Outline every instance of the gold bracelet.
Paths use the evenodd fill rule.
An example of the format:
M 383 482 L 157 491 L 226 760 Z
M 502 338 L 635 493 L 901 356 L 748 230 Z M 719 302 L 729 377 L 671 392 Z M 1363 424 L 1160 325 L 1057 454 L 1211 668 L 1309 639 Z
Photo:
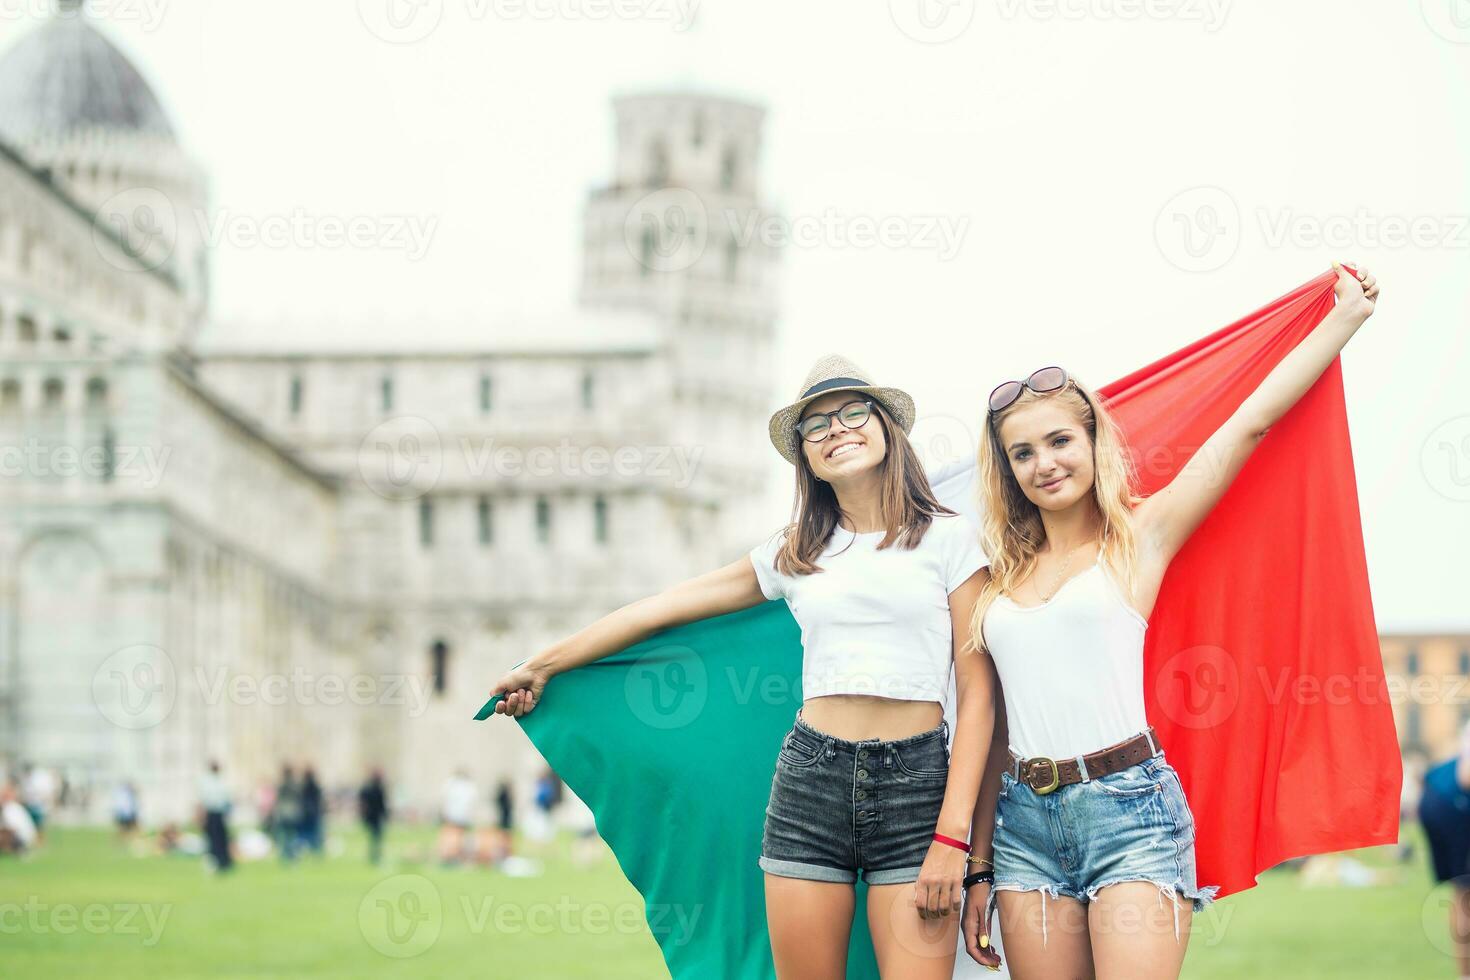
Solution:
M 970 853 L 967 857 L 967 864 L 978 864 L 993 865 L 990 859 L 978 857 Z

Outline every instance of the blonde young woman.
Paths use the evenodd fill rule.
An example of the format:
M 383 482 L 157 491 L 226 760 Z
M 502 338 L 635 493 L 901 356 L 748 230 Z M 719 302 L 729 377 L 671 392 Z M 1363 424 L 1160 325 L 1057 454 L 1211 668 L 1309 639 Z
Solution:
M 976 464 L 989 575 L 976 605 L 970 629 L 996 669 L 1003 696 L 991 758 L 975 813 L 974 851 L 993 861 L 993 878 L 967 888 L 964 928 L 968 950 L 978 959 L 988 948 L 992 909 L 998 907 L 1009 969 L 1017 979 L 1048 977 L 1173 978 L 1179 976 L 1193 914 L 1213 899 L 1216 887 L 1199 888 L 1195 879 L 1194 823 L 1179 780 L 1144 715 L 1142 652 L 1148 620 L 1170 561 L 1227 490 L 1263 436 L 1309 389 L 1374 310 L 1379 286 L 1371 274 L 1338 268 L 1335 308 L 1263 381 L 1166 487 L 1146 499 L 1136 498 L 1120 432 L 1094 393 L 1060 367 L 1042 368 L 1023 381 L 1007 381 L 992 392 Z
M 493 689 L 507 695 L 495 710 L 518 718 L 533 709 L 549 677 L 608 655 L 666 628 L 783 598 L 802 629 L 803 702 L 778 752 L 758 863 L 764 874 L 768 933 L 780 980 L 838 980 L 845 976 L 859 872 L 868 886 L 866 911 L 879 970 L 886 977 L 949 979 L 953 975 L 969 850 L 967 840 L 994 722 L 993 679 L 981 657 L 956 654 L 955 637 L 965 637 L 985 576 L 977 539 L 967 519 L 938 504 L 907 435 L 914 421 L 913 399 L 900 389 L 875 385 L 867 372 L 839 355 L 818 360 L 792 403 L 771 416 L 771 443 L 797 471 L 793 522 L 731 564 L 619 609 L 512 670 Z M 953 761 L 942 707 L 953 670 L 956 704 Z

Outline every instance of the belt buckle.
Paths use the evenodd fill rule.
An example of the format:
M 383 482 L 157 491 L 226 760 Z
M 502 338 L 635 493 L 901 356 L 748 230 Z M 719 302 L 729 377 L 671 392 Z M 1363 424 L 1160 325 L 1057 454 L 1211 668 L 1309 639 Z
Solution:
M 1024 763 L 1027 784 L 1039 795 L 1046 795 L 1056 790 L 1060 784 L 1059 769 L 1055 760 L 1044 757 L 1027 758 Z M 1050 782 L 1041 787 L 1037 787 L 1031 783 L 1030 778 L 1033 765 L 1044 764 L 1051 766 L 1051 775 Z

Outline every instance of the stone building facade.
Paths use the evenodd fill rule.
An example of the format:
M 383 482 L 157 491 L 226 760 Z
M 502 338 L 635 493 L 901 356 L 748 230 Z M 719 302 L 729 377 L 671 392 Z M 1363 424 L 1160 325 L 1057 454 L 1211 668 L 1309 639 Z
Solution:
M 641 94 L 615 99 L 615 173 L 586 200 L 581 293 L 570 303 L 548 298 L 549 313 L 475 326 L 473 342 L 423 335 L 408 323 L 393 346 L 351 346 L 291 324 L 289 344 L 255 346 L 210 322 L 207 181 L 141 73 L 99 26 L 66 4 L 58 14 L 0 55 L 0 445 L 6 453 L 0 516 L 0 766 L 54 765 L 77 792 L 78 813 L 100 819 L 117 780 L 137 782 L 148 821 L 186 817 L 202 766 L 218 757 L 242 802 L 284 762 L 313 763 L 327 784 L 345 785 L 382 764 L 407 804 L 429 813 L 449 772 L 465 766 L 487 791 L 500 776 L 523 779 L 539 764 L 535 751 L 512 725 L 469 721 L 499 672 L 615 607 L 739 557 L 767 527 L 755 512 L 772 458 L 765 444 L 776 321 L 775 252 L 735 234 L 739 222 L 764 213 L 758 180 L 763 109 L 688 91 Z

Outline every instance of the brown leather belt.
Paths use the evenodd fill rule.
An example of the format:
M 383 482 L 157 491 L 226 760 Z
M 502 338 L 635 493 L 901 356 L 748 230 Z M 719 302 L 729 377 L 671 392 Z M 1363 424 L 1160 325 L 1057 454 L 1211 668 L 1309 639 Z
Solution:
M 1081 782 L 1083 778 L 1082 764 L 1086 766 L 1087 778 L 1092 779 L 1120 771 L 1163 752 L 1151 726 L 1143 732 L 1131 738 L 1092 753 L 1063 760 L 1056 760 L 1045 757 L 1021 758 L 1008 748 L 1011 775 L 1019 782 L 1023 783 L 1039 794 L 1044 795 L 1052 792 L 1061 786 Z

